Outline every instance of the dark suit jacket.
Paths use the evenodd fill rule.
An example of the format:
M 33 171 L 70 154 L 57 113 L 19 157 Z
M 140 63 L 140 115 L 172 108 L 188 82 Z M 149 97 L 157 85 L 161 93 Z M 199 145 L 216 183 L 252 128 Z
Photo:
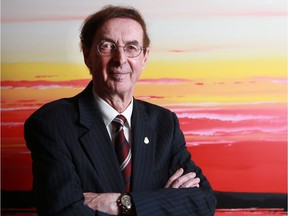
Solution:
M 109 192 L 124 192 L 124 185 L 114 149 L 103 121 L 92 94 L 92 82 L 86 89 L 77 96 L 70 98 L 61 99 L 45 105 L 29 117 L 25 124 L 25 137 L 27 145 L 31 152 L 33 163 L 33 175 L 34 179 L 33 186 L 37 208 L 39 215 L 52 215 L 71 216 L 108 215 L 101 212 L 96 212 L 83 205 L 83 192 L 94 192 L 98 193 Z M 214 195 L 209 183 L 202 173 L 201 169 L 192 162 L 190 154 L 186 149 L 184 137 L 179 127 L 178 119 L 175 114 L 164 108 L 134 99 L 134 104 L 131 123 L 132 127 L 132 197 L 138 216 L 163 215 L 213 215 L 215 210 L 216 202 Z M 196 172 L 201 181 L 200 188 L 167 189 L 163 188 L 169 177 L 180 167 L 184 168 L 186 173 L 191 171 Z M 149 144 L 144 143 L 145 136 L 149 139 Z

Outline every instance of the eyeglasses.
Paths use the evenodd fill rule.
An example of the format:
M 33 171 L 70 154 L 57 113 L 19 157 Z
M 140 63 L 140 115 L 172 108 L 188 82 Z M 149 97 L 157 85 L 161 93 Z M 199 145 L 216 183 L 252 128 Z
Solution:
M 107 41 L 101 41 L 101 42 L 97 44 L 97 49 L 100 54 L 104 56 L 110 56 L 114 54 L 119 47 L 123 48 L 124 52 L 127 57 L 132 58 L 139 56 L 143 49 L 144 51 L 146 48 L 141 47 L 138 43 L 134 42 L 130 42 L 126 44 L 123 46 L 119 46 L 114 43 L 115 42 Z

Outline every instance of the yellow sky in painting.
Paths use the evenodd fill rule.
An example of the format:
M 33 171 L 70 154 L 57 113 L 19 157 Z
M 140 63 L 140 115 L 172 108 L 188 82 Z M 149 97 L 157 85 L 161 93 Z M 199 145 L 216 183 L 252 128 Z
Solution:
M 125 0 L 112 2 L 116 4 L 134 6 L 142 12 L 147 22 L 152 43 L 149 63 L 141 78 L 145 80 L 166 78 L 173 79 L 185 79 L 189 81 L 157 86 L 157 93 L 153 88 L 153 83 L 139 83 L 135 94 L 142 97 L 149 95 L 160 97 L 165 96 L 165 100 L 157 98 L 159 103 L 234 102 L 244 102 L 271 101 L 286 102 L 287 66 L 287 41 L 286 22 L 285 0 L 265 0 L 233 1 L 225 0 L 215 1 L 209 0 L 197 1 L 191 0 L 169 1 L 140 1 Z M 37 2 L 30 0 L 17 0 L 13 1 L 5 0 L 2 3 L 3 12 L 2 17 L 2 80 L 26 81 L 63 81 L 89 79 L 91 75 L 83 63 L 83 58 L 79 46 L 79 29 L 84 18 L 92 12 L 111 2 L 107 1 L 69 0 L 58 1 L 54 0 Z M 14 99 L 22 97 L 20 91 L 14 91 L 5 89 L 2 95 L 13 95 Z M 61 95 L 69 94 L 76 91 L 62 89 Z M 32 91 L 40 97 L 41 93 L 31 89 L 23 91 L 27 93 Z M 49 97 L 48 89 L 44 91 L 45 98 Z M 51 88 L 51 92 L 57 91 Z M 166 8 L 161 7 L 164 3 Z
M 157 61 L 153 60 L 149 62 L 146 69 L 142 73 L 141 78 L 147 79 L 148 78 L 154 79 L 165 78 L 177 78 L 201 80 L 201 79 L 218 81 L 224 79 L 238 79 L 245 78 L 266 77 L 285 78 L 287 70 L 286 59 L 284 58 L 265 58 L 267 59 L 227 60 L 191 61 L 190 62 L 184 61 Z M 2 80 L 39 80 L 41 75 L 45 76 L 45 80 L 54 81 L 81 79 L 91 78 L 89 72 L 84 63 L 80 64 L 51 63 L 39 62 L 23 63 L 2 63 Z
M 137 86 L 135 96 L 144 98 L 148 96 L 156 97 L 158 104 L 204 103 L 206 102 L 225 103 L 281 102 L 286 102 L 286 72 L 285 59 L 276 59 L 239 60 L 213 61 L 179 62 L 151 61 L 143 73 Z M 4 63 L 1 68 L 5 72 L 2 77 L 2 80 L 11 80 L 20 82 L 24 80 L 35 81 L 45 80 L 46 81 L 62 81 L 90 79 L 90 74 L 84 64 L 37 63 Z M 36 87 L 36 89 L 22 89 L 18 91 L 14 89 L 3 91 L 3 95 L 16 101 L 24 98 L 29 99 L 33 94 L 36 99 L 52 100 L 61 97 L 75 95 L 80 89 L 48 89 L 39 91 Z M 165 85 L 156 82 L 162 79 L 170 79 L 172 83 L 167 82 Z M 157 91 L 154 90 L 157 83 Z M 148 98 L 146 100 L 154 100 Z

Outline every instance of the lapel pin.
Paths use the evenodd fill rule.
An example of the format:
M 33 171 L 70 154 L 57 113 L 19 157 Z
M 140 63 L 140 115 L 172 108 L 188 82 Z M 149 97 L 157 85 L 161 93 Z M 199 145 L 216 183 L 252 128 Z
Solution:
M 144 139 L 144 143 L 147 144 L 149 144 L 149 140 L 148 137 L 145 137 Z

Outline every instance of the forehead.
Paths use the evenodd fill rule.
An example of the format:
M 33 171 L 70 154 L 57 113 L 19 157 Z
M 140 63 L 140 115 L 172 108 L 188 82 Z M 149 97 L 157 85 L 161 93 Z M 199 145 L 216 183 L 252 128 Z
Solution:
M 143 30 L 141 26 L 137 21 L 127 18 L 113 18 L 108 20 L 96 31 L 95 40 L 99 40 L 108 39 L 112 40 L 116 42 L 124 42 L 135 41 L 135 40 L 142 44 L 143 42 Z

